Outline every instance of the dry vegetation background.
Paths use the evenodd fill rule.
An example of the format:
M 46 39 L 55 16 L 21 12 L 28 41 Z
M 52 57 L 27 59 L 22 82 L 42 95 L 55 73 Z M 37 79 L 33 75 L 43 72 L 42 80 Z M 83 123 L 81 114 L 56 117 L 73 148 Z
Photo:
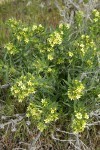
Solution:
M 24 114 L 13 114 L 12 116 L 11 102 L 7 101 L 5 105 L 5 100 L 8 95 L 8 94 L 5 87 L 1 88 L 4 89 L 1 93 L 0 98 L 0 111 L 1 123 L 3 119 L 4 124 L 6 127 L 5 131 L 1 130 L 4 128 L 0 126 L 1 129 L 0 134 L 0 150 L 24 150 L 29 148 L 29 150 L 96 150 L 100 150 L 100 128 L 99 124 L 91 126 L 90 130 L 79 135 L 79 137 L 77 136 L 70 135 L 70 140 L 73 136 L 73 140 L 76 140 L 76 145 L 71 145 L 71 140 L 70 142 L 62 140 L 58 140 L 59 138 L 64 139 L 62 138 L 69 136 L 66 132 L 58 130 L 55 134 L 56 138 L 52 135 L 49 134 L 49 130 L 48 132 L 44 132 L 44 134 L 38 133 L 37 129 L 34 128 L 36 127 L 31 127 L 31 131 L 28 132 L 29 129 L 27 127 L 29 122 L 24 120 L 21 124 L 19 122 L 23 120 L 24 116 Z M 2 52 L 1 50 L 6 42 L 9 41 L 9 32 L 7 27 L 6 22 L 8 19 L 13 17 L 29 25 L 34 24 L 41 24 L 46 27 L 52 29 L 56 27 L 60 22 L 65 22 L 71 24 L 73 24 L 74 20 L 74 16 L 77 11 L 82 9 L 85 13 L 87 20 L 90 16 L 91 10 L 95 9 L 96 7 L 99 11 L 100 9 L 100 4 L 99 0 L 84 0 L 86 1 L 80 0 L 0 0 L 0 57 L 2 57 Z M 20 141 L 18 135 L 16 135 L 17 139 L 17 140 L 13 138 L 13 132 L 9 131 L 8 132 L 8 128 L 13 121 L 20 126 L 20 130 L 16 133 L 17 134 L 21 133 L 20 136 L 22 136 L 22 142 Z M 29 142 L 33 139 L 34 139 L 32 144 L 36 143 L 36 145 L 33 149 L 29 146 L 31 142 Z M 93 114 L 90 115 L 94 115 L 94 121 L 97 114 L 97 116 L 100 120 L 100 115 L 98 111 Z M 17 106 L 17 103 L 16 105 L 16 109 L 21 109 L 21 106 Z M 83 144 L 83 149 L 80 148 L 80 143 Z M 2 79 L 0 77 L 0 83 L 2 83 Z M 6 124 L 5 122 L 6 119 Z

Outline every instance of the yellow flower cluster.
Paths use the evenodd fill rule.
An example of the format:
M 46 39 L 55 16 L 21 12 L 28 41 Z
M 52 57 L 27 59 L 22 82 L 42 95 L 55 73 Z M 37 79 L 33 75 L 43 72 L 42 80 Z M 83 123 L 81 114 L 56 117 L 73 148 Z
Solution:
M 94 22 L 97 22 L 100 18 L 100 14 L 98 10 L 94 9 L 93 11 L 94 19 L 93 18 Z
M 27 117 L 33 116 L 32 117 L 36 120 L 40 120 L 41 118 L 42 113 L 43 113 L 41 109 L 38 107 L 37 106 L 37 105 L 31 102 L 27 109 Z
M 13 19 L 9 19 L 8 24 L 12 27 L 10 28 L 14 29 L 19 25 L 20 21 L 18 22 L 16 19 L 12 18 Z
M 65 24 L 61 23 L 59 25 L 59 29 L 63 29 L 64 27 L 68 29 L 70 28 L 70 24 L 66 23 L 68 24 L 63 23 Z
M 49 67 L 47 71 L 49 73 L 53 71 L 52 68 Z
M 72 81 L 72 86 L 69 87 L 68 91 L 68 95 L 69 99 L 74 100 L 76 100 L 80 98 L 83 94 L 84 88 L 85 88 L 83 84 L 82 85 L 81 81 L 75 80 Z
M 48 39 L 48 41 L 51 47 L 54 47 L 56 45 L 60 45 L 62 42 L 62 36 L 59 32 L 55 31 L 53 34 L 52 33 Z
M 35 79 L 33 75 L 29 73 L 25 76 L 21 76 L 11 88 L 11 91 L 12 95 L 15 95 L 13 96 L 17 98 L 19 102 L 22 102 L 24 99 L 25 98 L 31 94 L 31 93 L 35 93 L 34 79 Z
M 23 27 L 25 26 L 21 24 L 21 21 L 17 21 L 14 19 L 9 19 L 8 23 L 14 32 L 13 36 L 18 40 L 18 42 L 24 41 L 26 44 L 29 42 L 29 38 L 28 34 L 29 32 L 29 28 L 27 27 Z
M 90 35 L 82 35 L 81 37 L 81 41 L 82 42 L 78 43 L 78 45 L 80 49 L 81 55 L 84 56 L 85 56 L 86 53 L 86 56 L 88 52 L 89 53 L 92 48 L 92 54 L 95 55 L 96 50 L 96 46 L 94 42 L 89 36 Z
M 34 32 L 37 33 L 39 33 L 44 30 L 44 28 L 41 24 L 37 26 L 38 25 L 34 25 L 30 28 L 26 27 L 23 25 L 22 26 L 20 21 L 17 22 L 15 19 L 9 19 L 9 24 L 12 29 L 13 31 L 14 29 L 14 34 L 15 38 L 19 41 L 17 42 L 24 42 L 24 44 L 28 44 L 32 39 Z
M 37 25 L 33 25 L 32 27 L 32 31 L 35 31 L 37 29 Z
M 82 119 L 82 114 L 79 112 L 75 114 L 76 118 L 78 119 Z
M 53 53 L 49 53 L 48 56 L 48 60 L 50 60 L 50 61 L 54 59 Z
M 78 50 L 77 49 L 76 54 L 78 51 L 78 56 L 79 54 L 84 61 L 85 59 L 85 64 L 90 67 L 94 66 L 93 65 L 94 59 L 97 54 L 96 50 L 97 52 L 97 48 L 96 45 L 93 39 L 90 39 L 92 38 L 88 35 L 83 35 L 85 34 L 81 35 L 80 40 L 79 38 L 79 42 L 78 40 L 75 44 L 76 45 Z
M 13 43 L 9 43 L 5 45 L 5 47 L 7 50 L 9 54 L 14 55 L 18 53 L 20 51 L 15 47 L 17 46 L 13 45 Z
M 88 114 L 83 110 L 81 108 L 81 110 L 77 112 L 76 110 L 75 113 L 74 119 L 72 123 L 72 127 L 75 133 L 82 132 L 83 132 L 86 126 L 87 121 L 89 118 Z
M 37 124 L 37 128 L 42 132 L 47 128 L 47 125 L 42 122 L 40 122 Z
M 51 106 L 49 109 L 49 111 L 48 115 L 44 121 L 46 124 L 58 119 L 58 114 L 56 113 L 57 109 L 55 106 Z M 48 105 L 48 101 L 45 99 L 43 99 L 42 102 L 43 107 L 47 107 Z
M 44 29 L 44 28 L 40 23 L 37 27 L 37 25 L 33 25 L 32 27 L 32 31 L 37 31 L 37 32 L 45 30 Z
M 56 112 L 52 113 L 49 115 L 48 116 L 45 120 L 44 119 L 45 124 L 50 123 L 57 120 L 58 118 L 58 114 L 53 114 Z
M 16 35 L 16 38 L 19 42 L 24 41 L 26 44 L 29 43 L 30 40 L 28 35 L 29 31 L 30 30 L 26 27 L 19 29 L 19 32 L 16 32 L 15 37 Z
M 51 47 L 49 48 L 47 48 L 48 53 L 49 52 L 53 52 L 55 50 Z
M 98 98 L 100 98 L 100 94 L 98 94 Z
M 73 53 L 69 51 L 68 53 L 69 57 L 73 57 L 74 54 Z
M 55 104 L 46 99 L 42 99 L 41 102 L 41 104 L 39 105 L 33 104 L 35 103 L 30 103 L 30 104 L 27 109 L 27 117 L 31 117 L 31 115 L 33 119 L 38 122 L 37 127 L 41 132 L 45 129 L 46 129 L 47 125 L 48 124 L 52 122 L 52 121 L 56 121 L 58 119 L 57 106 L 55 106 Z
M 49 106 L 48 105 L 48 101 L 46 99 L 42 99 L 41 102 L 43 107 Z

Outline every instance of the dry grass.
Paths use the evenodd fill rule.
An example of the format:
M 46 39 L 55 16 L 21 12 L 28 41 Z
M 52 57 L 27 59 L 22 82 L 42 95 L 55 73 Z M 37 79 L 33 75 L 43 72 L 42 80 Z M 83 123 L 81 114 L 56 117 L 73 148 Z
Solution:
M 7 28 L 5 24 L 6 20 L 13 17 L 19 20 L 22 20 L 22 22 L 26 22 L 28 24 L 36 23 L 37 24 L 41 24 L 45 26 L 50 26 L 55 27 L 58 23 L 60 19 L 60 17 L 57 9 L 54 4 L 54 2 L 53 0 L 49 3 L 46 2 L 46 0 L 28 0 L 7 0 L 6 2 L 1 1 L 2 3 L 0 5 L 0 29 L 1 27 L 0 34 L 0 45 L 1 45 L 6 42 L 7 38 L 8 40 L 8 35 Z
M 23 21 L 21 22 L 25 22 L 30 25 L 35 23 L 38 24 L 42 24 L 45 26 L 56 27 L 56 26 L 59 22 L 61 18 L 60 19 L 59 13 L 57 9 L 54 4 L 54 0 L 51 0 L 51 3 L 47 3 L 47 1 L 45 0 L 14 0 L 8 0 L 5 2 L 4 0 L 0 0 L 0 48 L 6 43 L 9 38 L 9 34 L 6 26 L 5 23 L 9 18 L 14 17 L 19 20 L 19 19 Z M 58 137 L 56 136 L 60 136 L 58 133 L 55 133 L 56 140 L 51 138 L 55 138 L 51 136 L 49 131 L 47 131 L 47 132 L 43 134 L 37 142 L 36 145 L 37 146 L 36 150 L 77 150 L 77 148 L 69 142 L 65 141 L 57 140 Z M 99 126 L 95 127 L 91 127 L 90 130 L 85 131 L 84 133 L 80 135 L 80 140 L 84 142 L 88 147 L 89 148 L 84 150 L 99 150 L 99 145 L 100 147 L 99 140 L 99 134 L 100 136 L 99 129 L 100 128 Z M 16 143 L 12 137 L 13 137 L 13 133 L 9 132 L 7 136 L 2 140 L 2 144 L 0 144 L 0 149 L 3 145 L 7 150 L 11 150 L 15 147 L 18 147 L 18 142 L 16 145 Z M 38 132 L 31 128 L 34 132 L 27 137 L 29 138 L 26 138 L 23 144 L 24 146 L 26 141 L 29 145 L 29 142 L 33 137 L 35 140 L 36 136 L 37 138 Z M 66 135 L 63 135 L 62 134 L 60 139 L 64 140 L 66 139 Z M 2 133 L 1 132 L 0 135 L 1 136 L 3 132 Z

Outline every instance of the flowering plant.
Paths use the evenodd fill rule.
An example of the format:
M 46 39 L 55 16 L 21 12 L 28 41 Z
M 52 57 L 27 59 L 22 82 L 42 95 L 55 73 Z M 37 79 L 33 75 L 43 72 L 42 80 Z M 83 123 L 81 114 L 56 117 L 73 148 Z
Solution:
M 100 51 L 98 47 L 98 41 L 99 36 L 95 37 L 95 35 L 99 35 L 100 30 L 97 29 L 100 27 L 100 16 L 98 11 L 94 9 L 92 16 L 92 21 L 88 21 L 88 25 L 86 30 L 76 30 L 81 27 L 82 20 L 84 15 L 80 13 L 79 18 L 75 27 L 68 24 L 60 24 L 54 31 L 50 31 L 41 25 L 35 25 L 27 27 L 27 26 L 19 22 L 14 19 L 9 19 L 8 24 L 12 32 L 11 37 L 11 41 L 5 45 L 5 49 L 6 53 L 5 58 L 5 63 L 8 69 L 8 77 L 11 84 L 11 94 L 13 97 L 13 99 L 17 99 L 19 102 L 26 103 L 27 107 L 26 112 L 26 116 L 33 120 L 37 121 L 37 127 L 41 132 L 54 122 L 58 120 L 63 116 L 65 117 L 64 121 L 71 117 L 70 122 L 73 132 L 81 132 L 85 129 L 87 122 L 89 118 L 89 114 L 91 110 L 96 109 L 96 105 L 100 96 L 100 85 L 99 81 L 100 63 Z

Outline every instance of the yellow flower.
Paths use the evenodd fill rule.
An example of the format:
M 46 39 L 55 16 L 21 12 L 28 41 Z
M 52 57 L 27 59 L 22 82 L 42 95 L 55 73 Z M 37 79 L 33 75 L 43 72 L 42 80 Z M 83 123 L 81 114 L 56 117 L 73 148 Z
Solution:
M 82 119 L 82 114 L 80 113 L 76 113 L 76 115 L 75 115 L 77 119 Z
M 99 11 L 98 12 L 95 8 L 93 11 L 93 12 L 95 16 L 95 17 L 99 17 L 100 14 Z
M 52 54 L 48 54 L 48 60 L 53 60 L 53 55 Z
M 98 10 L 95 14 L 96 17 L 99 17 L 99 13 Z
M 50 68 L 48 68 L 48 72 L 52 72 L 52 69 Z
M 64 25 L 68 30 L 70 28 L 70 24 L 66 23 L 67 24 L 60 23 L 59 25 L 59 29 L 63 29 Z
M 89 117 L 87 113 L 85 113 L 84 117 L 85 119 L 89 119 Z
M 28 30 L 28 28 L 23 28 L 23 31 L 27 32 Z
M 50 35 L 50 38 L 48 38 L 48 41 L 51 47 L 54 47 L 56 45 L 60 45 L 62 43 L 62 39 L 61 34 L 56 31 L 54 33 Z
M 46 124 L 51 122 L 52 121 L 48 118 L 43 121 L 46 123 Z
M 59 26 L 60 29 L 64 28 L 63 27 L 63 23 L 60 23 Z
M 14 90 L 15 94 L 19 93 L 19 90 L 15 89 L 17 90 Z
M 22 86 L 23 82 L 22 84 L 22 81 L 19 81 L 18 84 L 18 86 Z
M 21 41 L 21 36 L 18 35 L 17 38 L 18 41 Z
M 84 44 L 80 44 L 80 47 L 83 48 L 84 48 Z
M 12 85 L 11 90 L 12 93 L 14 91 L 14 87 Z
M 89 35 L 86 35 L 86 39 L 89 39 Z
M 81 35 L 81 38 L 84 39 L 85 37 L 85 35 Z
M 48 48 L 47 51 L 49 52 L 53 51 L 53 48 Z
M 43 25 L 39 24 L 39 27 L 42 28 L 42 26 Z
M 44 123 L 40 122 L 39 122 L 37 126 L 38 130 L 39 129 L 42 133 L 43 131 L 46 127 L 46 125 Z
M 98 18 L 95 18 L 93 19 L 95 23 L 96 22 L 98 21 Z
M 14 97 L 18 98 L 19 102 L 22 102 L 23 101 L 25 97 L 29 96 L 31 94 L 35 93 L 35 88 L 33 86 L 34 78 L 32 74 L 29 73 L 25 76 L 22 75 L 16 82 L 15 85 L 11 87 L 12 96 L 13 94 L 14 96 Z
M 34 25 L 33 24 L 32 31 L 34 31 L 38 28 L 36 27 L 38 26 Z
M 51 108 L 51 114 L 54 114 L 56 110 L 56 108 Z
M 68 52 L 68 54 L 71 58 L 73 55 L 73 53 L 72 52 Z
M 79 49 L 81 50 L 83 57 L 85 53 L 85 49 L 83 48 Z
M 26 37 L 24 41 L 26 42 L 24 43 L 26 43 L 30 42 L 29 41 L 28 37 L 27 39 Z
M 68 91 L 68 95 L 69 99 L 74 100 L 78 99 L 83 95 L 83 91 L 85 87 L 84 86 L 81 82 L 77 80 L 73 80 L 72 82 L 72 86 L 70 87 L 69 87 Z
M 46 99 L 42 99 L 41 101 L 43 106 L 44 106 L 44 107 L 48 105 L 48 101 Z
M 21 87 L 22 90 L 25 90 L 26 88 L 24 84 L 22 84 Z
M 59 33 L 62 35 L 65 33 L 62 31 Z
M 100 98 L 100 94 L 98 94 L 98 98 Z
M 66 23 L 68 24 L 65 24 L 66 28 L 69 29 L 70 28 L 70 24 Z
M 32 82 L 30 80 L 26 83 L 31 86 L 32 84 Z
M 84 131 L 84 129 L 86 126 L 86 121 L 83 121 L 82 126 L 82 131 Z
M 87 60 L 87 64 L 90 66 L 94 64 L 93 63 L 91 60 Z

